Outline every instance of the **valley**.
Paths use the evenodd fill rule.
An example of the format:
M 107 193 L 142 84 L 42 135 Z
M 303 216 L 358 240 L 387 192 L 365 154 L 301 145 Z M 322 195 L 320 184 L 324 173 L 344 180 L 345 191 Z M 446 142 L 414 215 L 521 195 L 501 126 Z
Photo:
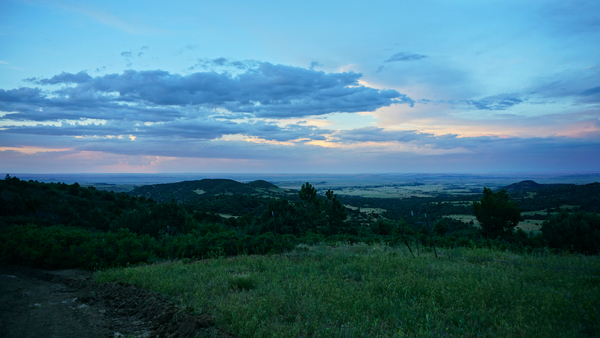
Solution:
M 19 278 L 32 298 L 20 299 L 18 286 L 8 284 L 7 299 L 17 305 L 2 310 L 8 336 L 25 336 L 28 328 L 41 333 L 42 327 L 25 325 L 26 318 L 51 310 L 34 304 L 54 305 L 64 291 L 82 298 L 59 308 L 64 313 L 43 324 L 67 337 L 67 327 L 83 333 L 81 323 L 94 322 L 94 334 L 113 332 L 139 338 L 155 332 L 194 332 L 187 336 L 270 336 L 274 331 L 283 336 L 428 336 L 435 335 L 466 336 L 561 335 L 582 337 L 598 335 L 600 271 L 596 230 L 600 228 L 600 183 L 539 182 L 528 180 L 506 183 L 507 178 L 477 178 L 459 183 L 461 177 L 404 177 L 407 181 L 394 181 L 384 175 L 316 177 L 315 185 L 287 176 L 271 181 L 249 177 L 246 181 L 218 178 L 140 184 L 122 179 L 113 183 L 42 182 L 7 176 L 0 184 L 0 266 L 5 270 L 0 277 L 11 282 Z M 483 203 L 486 186 L 491 197 L 505 195 L 520 210 L 517 228 L 491 236 L 475 216 L 473 202 Z M 82 289 L 52 275 L 95 270 Z M 158 293 L 164 308 L 159 314 L 140 304 L 148 289 Z M 52 281 L 30 279 L 23 271 Z M 475 307 L 471 301 L 474 294 L 480 301 Z M 191 320 L 182 327 L 181 315 Z M 149 315 L 137 318 L 138 311 Z

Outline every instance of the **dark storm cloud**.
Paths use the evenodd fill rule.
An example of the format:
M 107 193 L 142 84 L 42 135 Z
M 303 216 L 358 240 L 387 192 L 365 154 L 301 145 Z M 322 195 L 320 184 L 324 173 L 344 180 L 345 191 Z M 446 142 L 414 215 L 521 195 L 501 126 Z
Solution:
M 386 63 L 402 61 L 413 61 L 422 59 L 427 57 L 426 55 L 416 54 L 407 53 L 403 52 L 401 52 L 393 55 L 389 58 L 384 61 Z

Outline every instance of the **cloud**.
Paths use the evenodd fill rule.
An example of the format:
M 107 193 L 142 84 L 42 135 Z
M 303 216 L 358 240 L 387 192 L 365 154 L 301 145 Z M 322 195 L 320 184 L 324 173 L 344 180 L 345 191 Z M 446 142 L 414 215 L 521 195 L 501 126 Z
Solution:
M 420 132 L 415 130 L 386 130 L 382 128 L 374 127 L 365 127 L 356 129 L 339 131 L 334 135 L 335 141 L 344 144 L 378 143 L 385 144 L 393 143 L 400 144 L 409 144 L 415 147 L 419 147 L 423 149 L 448 151 L 449 150 L 457 150 L 464 152 L 476 147 L 482 143 L 488 142 L 497 138 L 483 137 L 459 138 L 457 134 L 436 135 L 429 133 Z
M 46 93 L 37 88 L 20 88 L 16 90 L 0 90 L 0 111 L 13 112 L 4 119 L 42 121 L 79 118 L 135 120 L 144 121 L 163 121 L 189 114 L 204 115 L 206 111 L 221 109 L 237 115 L 241 114 L 261 118 L 288 118 L 327 114 L 337 112 L 371 112 L 383 107 L 401 103 L 411 105 L 415 103 L 411 98 L 394 90 L 380 90 L 360 85 L 358 81 L 362 75 L 354 72 L 330 73 L 295 67 L 263 63 L 234 77 L 228 73 L 200 72 L 184 76 L 160 70 L 150 71 L 127 70 L 121 74 L 111 74 L 93 77 L 84 72 L 73 74 L 63 72 L 48 79 L 27 79 L 31 82 L 44 85 L 65 85 L 60 89 Z M 214 59 L 212 63 L 219 64 L 232 63 L 224 59 Z
M 382 128 L 374 127 L 365 127 L 351 130 L 344 130 L 336 133 L 336 137 L 342 142 L 388 142 L 390 141 L 407 142 L 413 141 L 419 138 L 418 133 L 414 131 L 387 131 Z
M 521 103 L 524 102 L 522 99 L 514 97 L 491 97 L 478 100 L 466 100 L 460 101 L 466 104 L 480 110 L 504 110 Z
M 223 57 L 212 59 L 198 59 L 198 63 L 194 66 L 190 67 L 191 70 L 197 67 L 208 70 L 216 72 L 220 70 L 225 71 L 231 74 L 238 74 L 242 71 L 246 71 L 248 70 L 257 68 L 260 64 L 260 62 L 250 60 L 244 61 L 232 61 Z
M 325 134 L 331 133 L 331 131 L 309 126 L 304 126 L 296 124 L 291 124 L 280 126 L 260 120 L 255 122 L 236 122 L 219 120 L 208 118 L 183 118 L 167 122 L 150 124 L 116 121 L 109 121 L 105 123 L 96 123 L 84 124 L 63 122 L 59 125 L 11 126 L 4 126 L 0 133 L 13 134 L 47 136 L 65 136 L 83 138 L 90 140 L 97 140 L 117 138 L 132 138 L 144 141 L 157 140 L 168 140 L 167 143 L 174 142 L 178 140 L 215 140 L 221 138 L 225 135 L 244 135 L 248 137 L 254 137 L 270 141 L 287 142 L 298 140 L 325 140 Z
M 579 94 L 583 96 L 588 96 L 593 95 L 600 94 L 600 86 L 592 88 L 583 91 Z
M 0 106 L 8 107 L 15 103 L 29 103 L 34 104 L 38 102 L 42 102 L 43 100 L 40 88 L 34 88 L 22 87 L 17 89 L 7 90 L 0 89 Z M 7 111 L 11 111 L 11 108 L 5 109 L 0 109 L 0 110 Z
M 402 52 L 393 55 L 389 58 L 384 61 L 384 63 L 396 62 L 401 61 L 413 61 L 422 59 L 427 57 L 427 56 L 419 54 L 414 54 Z
M 34 79 L 36 78 L 29 79 L 25 79 L 25 81 L 43 85 L 68 84 L 72 83 L 77 84 L 89 82 L 93 78 L 85 72 L 81 70 L 81 72 L 74 74 L 63 72 L 60 75 L 56 75 L 49 79 Z
M 327 73 L 310 69 L 253 61 L 233 61 L 226 58 L 203 60 L 210 70 L 184 75 L 160 70 L 144 71 L 128 70 L 121 73 L 94 76 L 89 72 L 62 73 L 46 78 L 31 78 L 26 80 L 33 86 L 0 91 L 0 135 L 3 147 L 47 147 L 55 149 L 70 149 L 74 152 L 99 152 L 132 156 L 145 156 L 213 158 L 265 161 L 285 161 L 302 165 L 299 159 L 310 158 L 312 162 L 343 163 L 352 166 L 352 157 L 375 164 L 387 163 L 391 169 L 403 163 L 400 159 L 435 157 L 455 160 L 459 163 L 493 163 L 490 156 L 507 159 L 512 153 L 522 161 L 542 160 L 539 154 L 552 157 L 553 150 L 568 154 L 568 148 L 577 149 L 584 155 L 599 149 L 600 136 L 597 112 L 591 110 L 579 118 L 581 123 L 573 128 L 573 135 L 585 135 L 585 142 L 568 137 L 550 136 L 540 138 L 507 136 L 501 137 L 488 136 L 468 137 L 434 129 L 424 132 L 422 125 L 415 124 L 408 130 L 393 130 L 372 126 L 346 130 L 329 130 L 325 125 L 309 122 L 336 112 L 354 113 L 383 111 L 379 108 L 402 104 L 410 107 L 415 101 L 398 91 L 372 88 L 361 81 L 362 74 L 351 72 Z M 528 95 L 509 93 L 459 102 L 470 108 L 501 111 L 520 104 L 530 104 Z M 495 114 L 491 123 L 524 125 L 523 117 Z M 588 93 L 592 97 L 597 89 L 592 84 L 575 93 Z M 443 102 L 423 99 L 421 103 Z M 447 123 L 438 116 L 438 125 Z
M 600 76 L 600 67 L 593 65 L 583 69 L 575 68 L 565 70 L 536 79 L 533 85 L 522 92 L 530 96 L 535 98 L 542 103 L 553 103 L 559 100 L 566 99 L 574 103 L 596 103 L 600 102 L 600 96 L 596 95 L 600 92 L 599 82 Z
M 386 146 L 390 148 L 379 152 L 388 156 L 399 151 L 400 149 L 422 155 L 430 155 L 435 154 L 440 155 L 452 153 L 459 154 L 469 154 L 472 158 L 467 161 L 478 162 L 473 159 L 479 157 L 487 158 L 494 156 L 505 159 L 513 157 L 518 158 L 522 161 L 532 162 L 534 158 L 538 161 L 548 161 L 542 157 L 555 158 L 555 154 L 560 153 L 566 154 L 571 149 L 587 154 L 600 150 L 600 129 L 596 128 L 595 132 L 591 132 L 586 139 L 579 139 L 561 136 L 539 137 L 502 137 L 492 136 L 460 137 L 454 134 L 438 135 L 414 131 L 395 131 L 374 127 L 367 127 L 350 130 L 339 131 L 334 135 L 335 140 L 329 142 L 336 142 L 342 149 L 348 145 L 364 146 L 365 144 Z M 527 156 L 532 156 L 528 160 Z

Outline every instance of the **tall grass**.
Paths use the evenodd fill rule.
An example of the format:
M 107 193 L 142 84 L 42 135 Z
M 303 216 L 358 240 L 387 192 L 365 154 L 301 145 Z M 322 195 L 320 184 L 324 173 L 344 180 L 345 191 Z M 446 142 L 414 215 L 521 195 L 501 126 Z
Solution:
M 191 306 L 199 313 L 208 313 L 216 316 L 218 325 L 244 337 L 304 337 L 311 336 L 344 337 L 464 336 L 469 337 L 580 337 L 600 335 L 600 259 L 596 256 L 537 254 L 522 255 L 494 250 L 461 248 L 441 251 L 439 260 L 430 252 L 422 253 L 415 260 L 405 248 L 393 248 L 383 245 L 341 245 L 300 246 L 293 252 L 281 255 L 261 256 L 241 256 L 225 259 L 206 260 L 189 263 L 172 262 L 155 265 L 100 271 L 96 276 L 99 282 L 119 281 L 132 283 L 167 295 L 186 306 Z

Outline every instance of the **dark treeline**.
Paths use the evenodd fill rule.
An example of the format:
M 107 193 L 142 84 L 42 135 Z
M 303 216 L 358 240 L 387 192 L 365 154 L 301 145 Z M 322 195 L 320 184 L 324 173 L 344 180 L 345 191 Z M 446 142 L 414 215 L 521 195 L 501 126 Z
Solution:
M 404 206 L 392 208 L 384 216 L 366 217 L 358 210 L 348 210 L 331 190 L 320 197 L 314 187 L 307 182 L 295 197 L 272 198 L 267 201 L 249 196 L 230 196 L 207 199 L 215 208 L 202 209 L 197 203 L 184 204 L 175 202 L 157 203 L 152 199 L 82 187 L 77 184 L 27 182 L 8 175 L 0 183 L 0 260 L 6 264 L 17 264 L 46 268 L 66 268 L 79 267 L 91 269 L 177 258 L 206 258 L 245 254 L 261 254 L 282 252 L 293 248 L 300 243 L 312 244 L 325 241 L 338 242 L 384 242 L 395 245 L 413 243 L 422 245 L 455 246 L 493 246 L 515 250 L 535 250 L 544 246 L 593 254 L 598 253 L 599 223 L 596 214 L 562 214 L 550 219 L 544 226 L 544 236 L 527 234 L 522 231 L 510 232 L 491 238 L 469 224 L 440 217 L 445 212 L 467 207 L 441 202 L 420 203 L 416 200 L 409 200 Z M 226 218 L 214 213 L 228 208 L 217 208 L 219 200 L 245 204 L 252 212 L 240 217 Z M 414 209 L 414 217 L 401 217 L 400 213 L 408 213 L 408 209 Z M 369 199 L 362 199 L 357 205 L 369 206 Z M 429 220 L 423 216 L 430 213 Z M 587 234 L 591 231 L 596 237 Z

